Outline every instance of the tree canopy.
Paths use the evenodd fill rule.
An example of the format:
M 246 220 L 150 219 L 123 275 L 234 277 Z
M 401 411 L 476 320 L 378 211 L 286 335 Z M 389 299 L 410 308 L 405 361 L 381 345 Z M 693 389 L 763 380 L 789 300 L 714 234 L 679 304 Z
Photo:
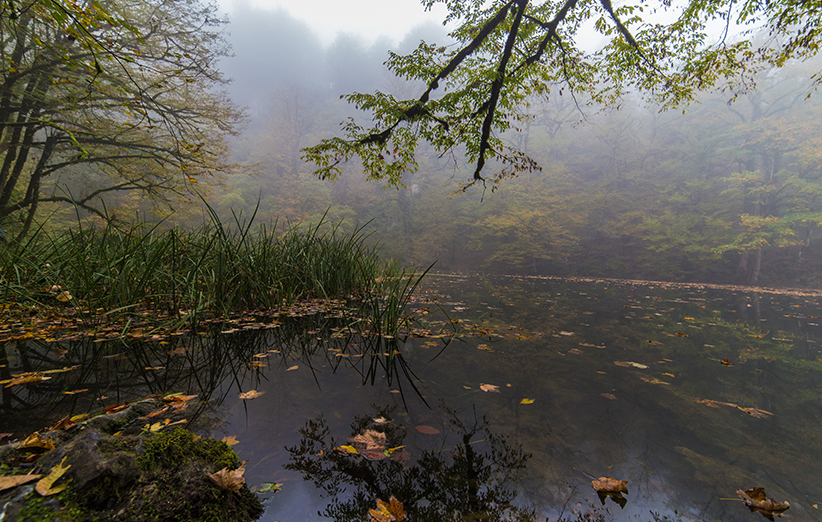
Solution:
M 679 3 L 670 0 L 631 0 L 613 5 L 610 0 L 422 0 L 429 9 L 436 1 L 443 1 L 450 12 L 446 21 L 457 24 L 451 34 L 456 43 L 447 47 L 423 42 L 410 55 L 391 54 L 385 65 L 397 76 L 420 83 L 419 97 L 404 99 L 385 92 L 351 93 L 343 97 L 370 116 L 365 124 L 353 117 L 342 124 L 342 136 L 325 139 L 304 151 L 304 158 L 317 166 L 316 172 L 322 179 L 337 179 L 344 163 L 358 157 L 369 179 L 401 187 L 404 174 L 418 169 L 416 152 L 421 143 L 431 147 L 440 155 L 464 155 L 473 166 L 471 179 L 462 188 L 490 180 L 495 183 L 540 166 L 523 151 L 500 138 L 506 131 L 519 129 L 529 119 L 529 105 L 535 96 L 568 96 L 600 105 L 617 107 L 629 92 L 667 109 L 691 102 L 699 90 L 715 86 L 722 80 L 733 97 L 752 88 L 757 71 L 815 55 L 822 35 L 822 5 L 812 0 L 691 0 Z M 485 174 L 491 164 L 494 171 L 490 178 Z
M 136 191 L 151 199 L 184 192 L 202 176 L 226 170 L 226 140 L 242 116 L 219 89 L 226 83 L 216 67 L 216 61 L 228 51 L 219 29 L 224 22 L 215 16 L 215 7 L 204 6 L 195 0 L 118 0 L 104 4 L 94 1 L 29 0 L 3 3 L 0 19 L 0 162 L 0 221 L 19 214 L 23 233 L 28 229 L 39 205 L 45 202 L 68 202 L 105 217 L 104 195 Z

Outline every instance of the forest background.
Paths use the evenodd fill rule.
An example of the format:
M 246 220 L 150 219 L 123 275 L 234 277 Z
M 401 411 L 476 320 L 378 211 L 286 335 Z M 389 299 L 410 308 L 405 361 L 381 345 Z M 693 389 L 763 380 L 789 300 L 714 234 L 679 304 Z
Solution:
M 618 107 L 603 108 L 553 85 L 547 96 L 530 98 L 530 116 L 517 123 L 518 131 L 502 135 L 539 162 L 541 169 L 506 181 L 494 190 L 460 190 L 460 183 L 471 176 L 472 166 L 459 156 L 443 157 L 421 148 L 418 171 L 405 177 L 400 188 L 388 188 L 367 180 L 360 166 L 352 161 L 337 182 L 322 181 L 313 174 L 314 166 L 303 161 L 301 149 L 338 133 L 341 120 L 366 118 L 339 98 L 344 93 L 380 90 L 408 99 L 419 93 L 421 85 L 395 78 L 382 66 L 390 50 L 407 54 L 423 41 L 448 44 L 447 32 L 436 24 L 420 26 L 393 41 L 384 38 L 370 43 L 342 32 L 327 46 L 304 23 L 281 10 L 263 10 L 240 4 L 223 30 L 234 54 L 219 61 L 231 99 L 247 109 L 246 125 L 238 135 L 227 138 L 232 162 L 209 175 L 187 177 L 189 184 L 172 198 L 146 199 L 144 191 L 98 191 L 99 176 L 84 175 L 82 169 L 49 181 L 45 191 L 101 200 L 106 215 L 80 209 L 82 219 L 162 220 L 161 227 L 194 227 L 203 222 L 202 201 L 185 192 L 195 187 L 224 221 L 255 215 L 256 222 L 316 223 L 323 219 L 348 231 L 367 223 L 371 241 L 382 244 L 382 254 L 422 268 L 436 261 L 435 270 L 488 272 L 817 287 L 822 283 L 822 249 L 818 230 L 822 220 L 822 139 L 819 101 L 811 79 L 822 67 L 818 61 L 791 63 L 779 69 L 762 71 L 756 78 L 756 88 L 739 94 L 719 87 L 702 93 L 685 110 L 665 111 L 627 96 Z M 37 219 L 51 229 L 70 225 L 77 210 L 56 199 L 42 204 Z M 3 225 L 11 232 L 18 226 L 12 216 Z

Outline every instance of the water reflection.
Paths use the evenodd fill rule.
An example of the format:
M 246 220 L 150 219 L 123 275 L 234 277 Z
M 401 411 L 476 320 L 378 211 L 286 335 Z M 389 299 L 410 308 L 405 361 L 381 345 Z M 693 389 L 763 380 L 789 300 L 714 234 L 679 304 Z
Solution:
M 324 492 L 330 500 L 322 515 L 338 522 L 369 519 L 369 510 L 374 509 L 378 500 L 399 499 L 409 520 L 434 522 L 447 521 L 536 521 L 538 516 L 533 508 L 516 506 L 517 490 L 515 486 L 530 456 L 517 444 L 490 429 L 486 419 L 467 418 L 452 410 L 446 410 L 448 432 L 439 436 L 442 449 L 424 451 L 413 459 L 412 464 L 389 458 L 374 460 L 341 449 L 341 441 L 333 436 L 323 416 L 309 421 L 300 430 L 301 438 L 298 445 L 286 448 L 290 456 L 286 469 L 296 471 Z M 363 434 L 378 439 L 384 436 L 388 447 L 404 447 L 409 428 L 391 419 L 390 409 L 376 409 L 371 416 L 358 416 L 351 425 L 347 441 L 351 442 Z M 437 430 L 429 429 L 428 433 L 434 435 Z

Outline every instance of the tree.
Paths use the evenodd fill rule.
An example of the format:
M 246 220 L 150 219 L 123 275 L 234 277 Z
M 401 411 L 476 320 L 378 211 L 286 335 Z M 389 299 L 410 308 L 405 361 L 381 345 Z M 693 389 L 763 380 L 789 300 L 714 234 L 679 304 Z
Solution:
M 218 30 L 224 22 L 214 17 L 215 7 L 201 5 L 195 0 L 119 0 L 103 6 L 98 2 L 62 4 L 54 0 L 30 0 L 4 3 L 0 26 L 2 69 L 0 83 L 0 221 L 20 212 L 23 235 L 29 228 L 40 204 L 47 202 L 68 202 L 106 218 L 104 196 L 139 190 L 147 199 L 186 193 L 201 177 L 228 171 L 226 138 L 240 121 L 242 115 L 219 90 L 226 82 L 216 68 L 216 61 L 228 51 Z M 78 180 L 90 182 L 82 193 L 73 193 Z
M 715 85 L 721 78 L 733 78 L 732 87 L 737 93 L 751 87 L 752 75 L 763 65 L 782 66 L 790 60 L 812 57 L 822 36 L 821 5 L 809 0 L 737 1 L 690 0 L 678 7 L 669 0 L 634 0 L 614 8 L 610 0 L 495 0 L 491 2 L 444 0 L 449 10 L 448 20 L 461 23 L 450 35 L 457 41 L 456 49 L 423 43 L 409 55 L 391 54 L 385 65 L 402 78 L 425 81 L 426 87 L 417 99 L 398 99 L 382 92 L 348 94 L 346 100 L 371 114 L 372 123 L 364 126 L 351 119 L 343 125 L 343 137 L 330 138 L 304 150 L 304 157 L 315 164 L 320 178 L 335 179 L 346 161 L 358 156 L 369 178 L 400 186 L 404 174 L 417 169 L 415 151 L 419 142 L 429 142 L 441 155 L 456 150 L 464 153 L 473 165 L 473 177 L 464 187 L 486 182 L 486 163 L 494 163 L 493 183 L 540 167 L 526 153 L 502 140 L 501 134 L 518 127 L 528 109 L 530 95 L 584 95 L 594 103 L 616 106 L 631 89 L 667 109 L 691 101 L 698 90 Z M 769 35 L 764 44 L 754 44 L 748 31 L 732 42 L 731 27 L 762 27 Z M 720 21 L 725 29 L 717 37 L 710 37 L 710 24 Z M 598 37 L 606 43 L 592 52 L 585 43 Z M 587 23 L 593 23 L 594 34 L 585 31 Z M 428 8 L 437 0 L 423 0 Z

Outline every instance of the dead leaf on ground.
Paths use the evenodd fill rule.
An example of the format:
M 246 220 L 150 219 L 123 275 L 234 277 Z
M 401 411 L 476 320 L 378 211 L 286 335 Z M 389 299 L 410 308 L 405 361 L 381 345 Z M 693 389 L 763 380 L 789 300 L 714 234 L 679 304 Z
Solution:
M 60 463 L 53 467 L 49 475 L 43 478 L 36 484 L 35 489 L 41 496 L 47 496 L 56 494 L 62 492 L 67 486 L 68 482 L 53 488 L 53 484 L 62 477 L 71 466 L 72 465 L 62 466 L 67 458 L 67 456 L 62 459 Z
M 45 452 L 53 450 L 55 446 L 54 442 L 49 439 L 42 439 L 38 433 L 36 432 L 28 436 L 25 440 L 19 447 L 20 450 L 24 450 L 40 452 Z
M 46 431 L 63 430 L 68 430 L 76 426 L 76 423 L 71 420 L 68 415 L 66 416 L 47 429 Z
M 761 514 L 766 518 L 773 521 L 775 515 L 781 518 L 781 514 L 791 506 L 788 501 L 778 502 L 772 498 L 768 499 L 763 487 L 756 487 L 745 491 L 738 489 L 736 492 L 749 508 L 751 512 L 757 512 Z
M 485 392 L 492 392 L 501 393 L 498 386 L 490 384 L 481 383 L 480 385 L 480 389 Z
M 218 487 L 229 491 L 238 492 L 245 483 L 244 472 L 248 461 L 242 461 L 240 467 L 235 470 L 230 470 L 226 467 L 214 473 L 206 474 Z
M 108 415 L 109 414 L 113 414 L 121 411 L 127 408 L 128 407 L 130 403 L 126 402 L 126 403 L 114 405 L 103 408 L 103 412 Z
M 163 397 L 161 401 L 168 403 L 187 402 L 197 397 L 199 395 L 185 395 L 178 393 Z
M 42 477 L 42 475 L 38 474 L 26 474 L 28 475 L 6 476 L 0 477 L 0 491 L 3 491 L 7 489 L 10 489 L 19 485 L 22 485 Z
M 258 392 L 255 390 L 249 390 L 249 391 L 242 393 L 239 394 L 239 398 L 242 399 L 253 399 L 259 397 L 265 393 L 266 392 Z
M 392 495 L 389 501 L 385 502 L 381 500 L 377 499 L 377 509 L 370 509 L 369 513 L 371 516 L 371 522 L 400 522 L 405 519 L 406 515 L 403 504 Z

